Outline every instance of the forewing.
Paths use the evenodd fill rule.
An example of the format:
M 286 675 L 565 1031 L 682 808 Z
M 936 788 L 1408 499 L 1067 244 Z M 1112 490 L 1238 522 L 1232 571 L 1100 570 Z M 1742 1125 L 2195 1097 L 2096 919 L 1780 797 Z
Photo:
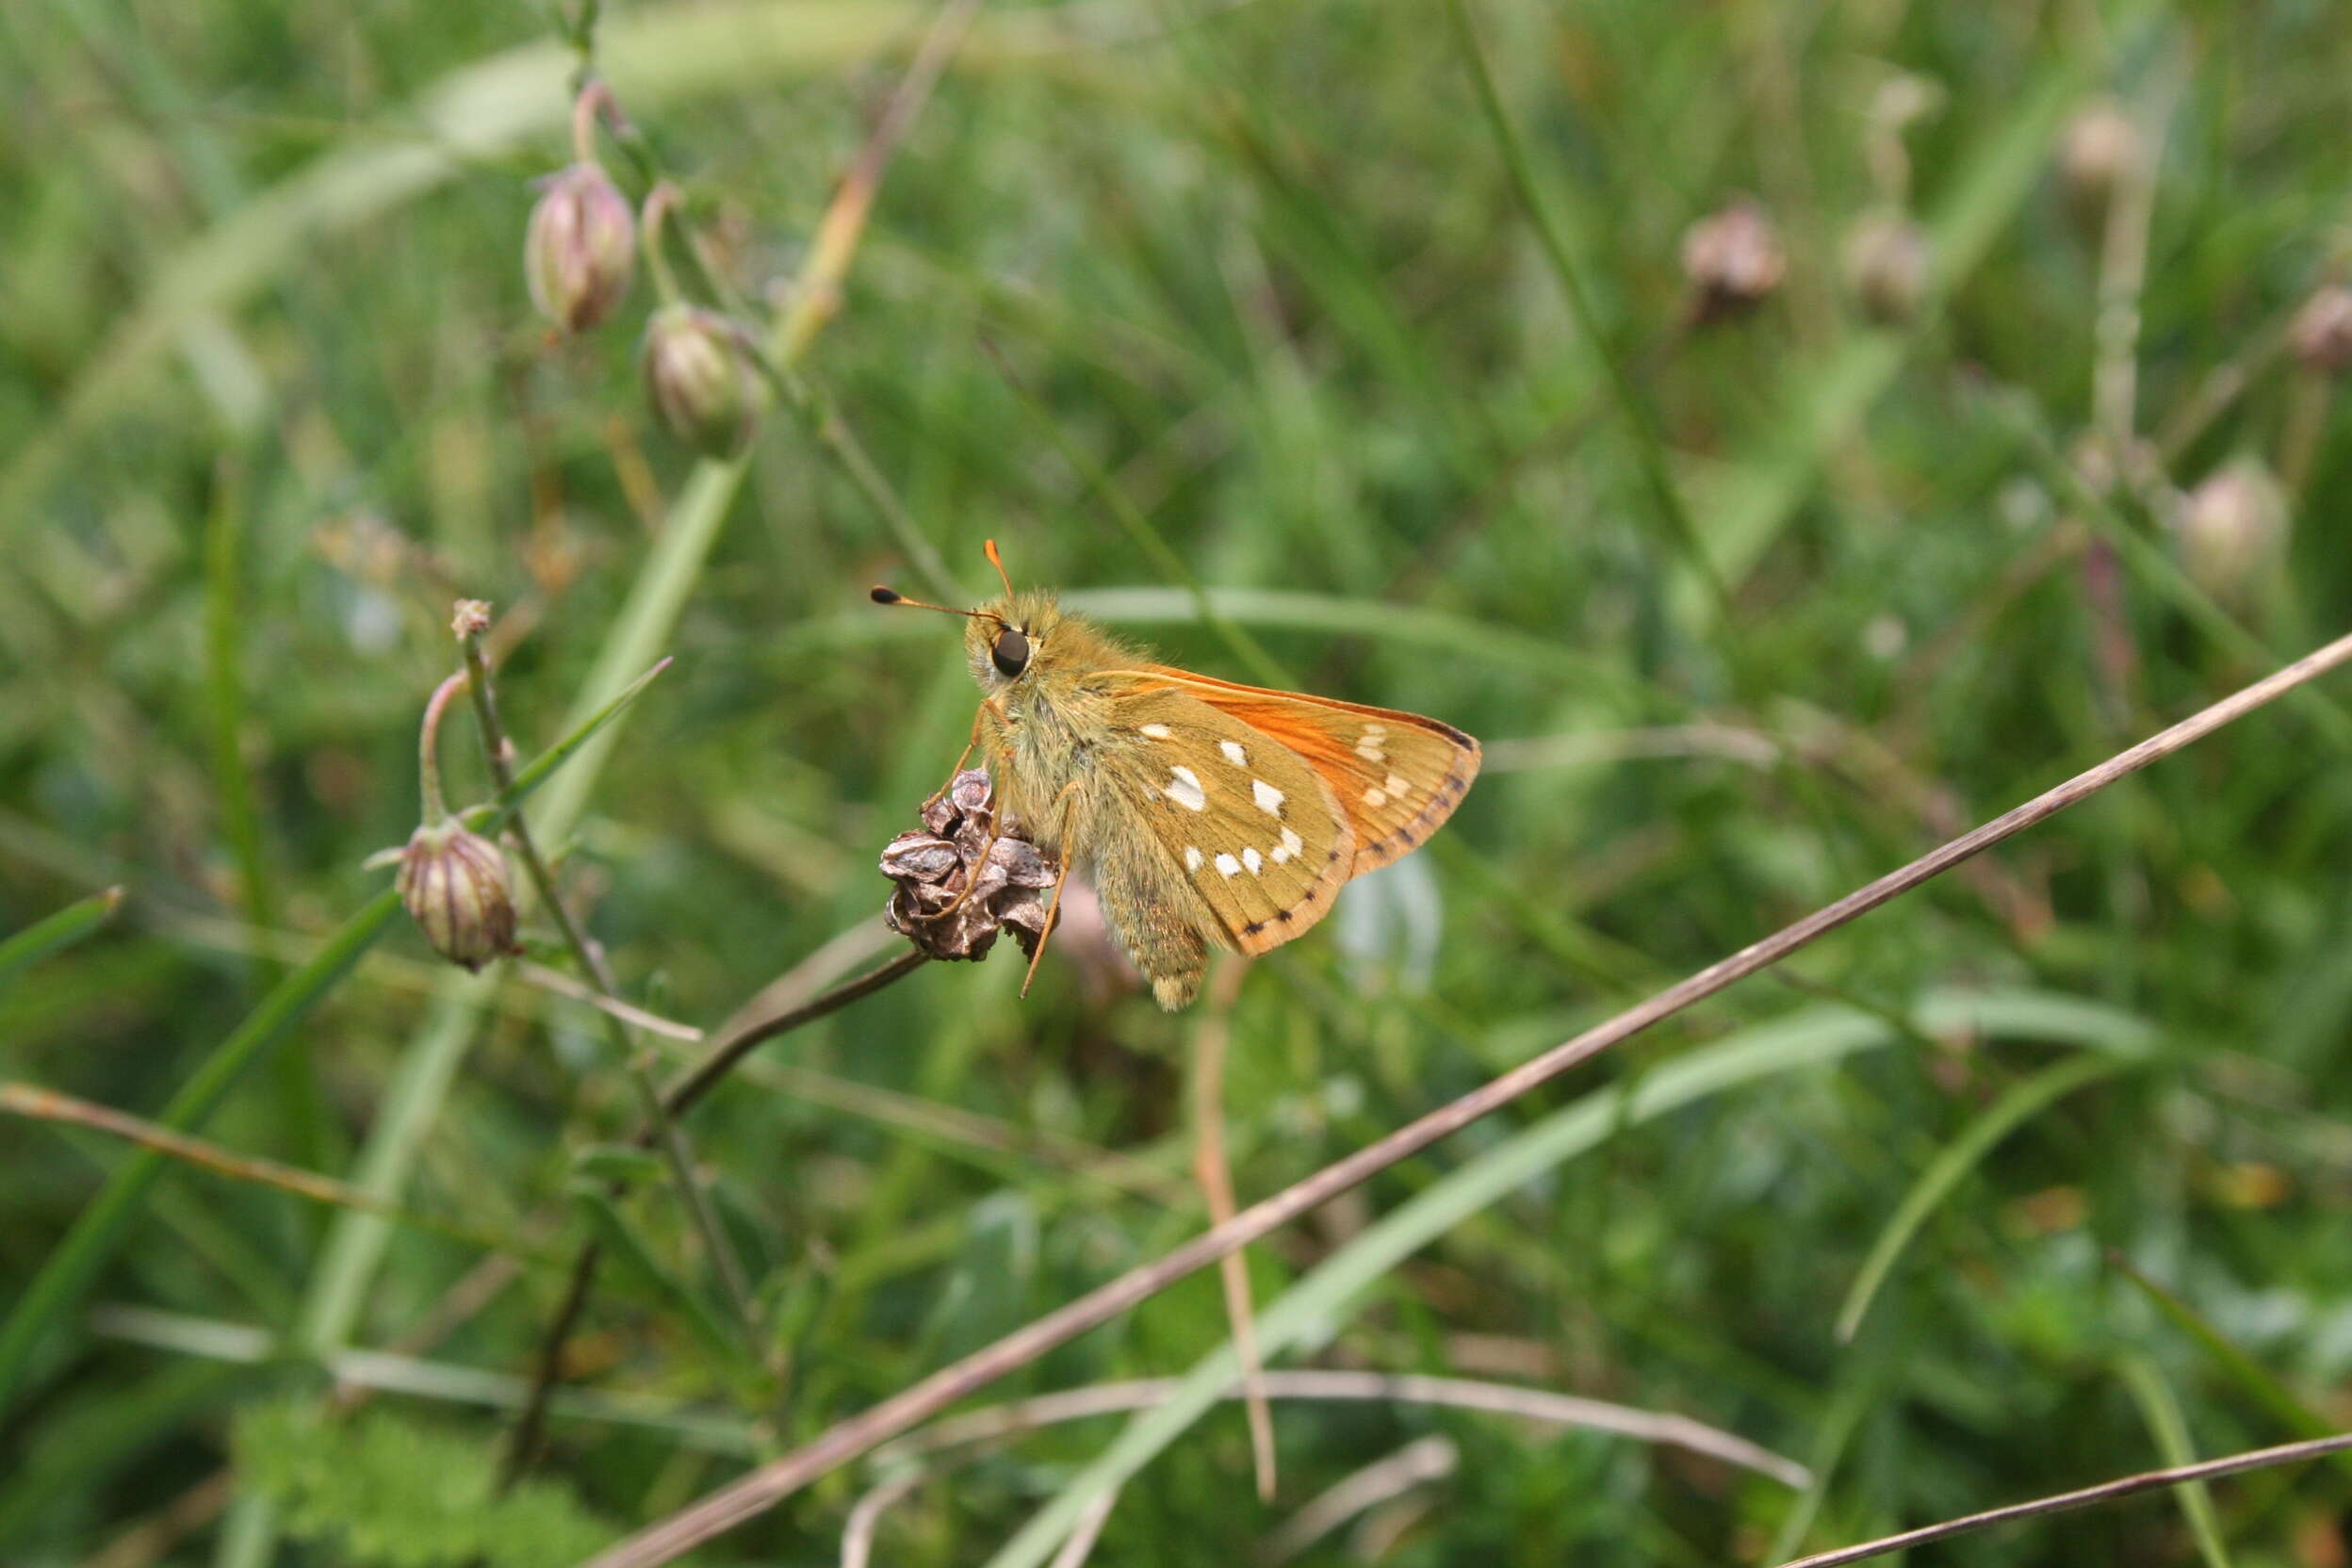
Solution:
M 1123 797 L 1142 802 L 1141 813 L 1159 848 L 1204 899 L 1229 944 L 1250 955 L 1269 951 L 1322 920 L 1358 858 L 1356 841 L 1337 800 L 1314 767 L 1273 738 L 1181 690 L 1155 680 L 1112 702 L 1113 745 L 1104 761 L 1120 769 Z
M 1421 715 L 1217 680 L 1169 667 L 1152 666 L 1136 673 L 1172 694 L 1182 694 L 1266 737 L 1311 766 L 1345 813 L 1356 841 L 1349 876 L 1385 865 L 1415 848 L 1451 816 L 1479 770 L 1480 747 L 1475 739 L 1449 726 Z

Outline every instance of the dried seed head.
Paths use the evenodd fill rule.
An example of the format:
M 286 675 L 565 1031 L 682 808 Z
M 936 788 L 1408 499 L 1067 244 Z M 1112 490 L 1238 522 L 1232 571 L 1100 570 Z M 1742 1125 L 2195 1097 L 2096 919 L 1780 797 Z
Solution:
M 1905 323 L 1915 315 L 1929 282 L 1932 253 L 1924 231 L 1905 215 L 1883 211 L 1861 218 L 1847 237 L 1843 258 L 1848 284 L 1864 314 L 1876 324 L 1892 326 Z
M 2064 133 L 2060 156 L 2061 172 L 2068 199 L 2086 219 L 2101 216 L 2118 185 L 2138 173 L 2146 152 L 2140 130 L 2119 104 L 2105 100 L 2078 112 Z
M 517 952 L 516 917 L 502 855 L 496 843 L 463 827 L 455 818 L 418 827 L 402 852 L 396 885 L 405 907 L 436 953 L 473 972 L 485 962 Z
M 1753 308 L 1777 290 L 1785 273 L 1785 255 L 1769 216 L 1758 203 L 1743 195 L 1687 229 L 1681 246 L 1682 266 L 1694 292 L 1693 318 L 1701 323 Z
M 922 808 L 923 830 L 901 833 L 882 852 L 879 870 L 898 885 L 886 908 L 886 923 L 936 959 L 980 959 L 992 946 L 1001 928 L 1010 928 L 1025 955 L 1033 955 L 1045 931 L 1047 894 L 1058 875 L 1058 863 L 1023 837 L 1018 821 L 1008 815 L 996 824 L 988 775 L 977 769 L 958 773 L 948 789 Z M 1001 828 L 991 843 L 991 824 Z
M 648 323 L 643 347 L 642 365 L 647 398 L 669 433 L 705 455 L 726 459 L 741 452 L 751 435 L 757 401 L 751 368 L 733 324 L 714 313 L 680 302 L 659 309 Z
M 580 161 L 547 178 L 529 221 L 525 254 L 526 275 L 533 302 L 541 312 L 566 332 L 585 331 L 605 319 L 629 290 L 636 258 L 635 224 L 630 205 L 599 165 Z
M 2352 288 L 2332 285 L 2314 293 L 2298 311 L 2290 326 L 2290 343 L 2295 358 L 2306 368 L 2333 377 L 2352 367 Z
M 2207 477 L 2184 497 L 2170 521 L 2186 572 L 2200 587 L 2223 601 L 2240 599 L 2284 547 L 2289 520 L 2286 499 L 2277 482 L 2258 460 L 2241 459 Z

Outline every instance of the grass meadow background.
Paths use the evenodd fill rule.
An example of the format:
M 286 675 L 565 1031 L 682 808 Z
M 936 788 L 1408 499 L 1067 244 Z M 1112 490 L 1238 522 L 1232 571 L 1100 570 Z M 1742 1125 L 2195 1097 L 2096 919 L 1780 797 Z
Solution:
M 436 961 L 362 863 L 417 823 L 416 728 L 461 594 L 497 603 L 503 710 L 527 758 L 663 653 L 677 662 L 531 808 L 631 1003 L 708 1030 L 797 965 L 803 994 L 890 956 L 874 862 L 962 744 L 974 696 L 947 624 L 866 605 L 870 581 L 976 600 L 992 535 L 1012 570 L 1207 673 L 1253 679 L 1172 564 L 1302 687 L 1443 716 L 1486 741 L 1487 773 L 1431 848 L 1352 890 L 1329 925 L 1250 970 L 1231 1014 L 1227 1146 L 1246 1203 L 2352 627 L 2352 418 L 2290 327 L 2352 258 L 2352 22 L 2336 4 L 1470 1 L 1539 222 L 1446 7 L 1421 0 L 990 0 L 894 158 L 835 312 L 798 363 L 830 426 L 773 408 L 742 464 L 696 463 L 647 414 L 633 360 L 649 282 L 598 332 L 562 340 L 532 314 L 519 258 L 534 178 L 565 162 L 573 52 L 541 6 L 57 0 L 0 10 L 0 931 L 122 887 L 113 919 L 0 978 L 0 1077 L 120 1109 L 362 1188 L 397 1217 L 172 1161 L 146 1185 L 121 1138 L 11 1116 L 0 1127 L 0 1561 L 28 1565 L 569 1563 L 1202 1228 L 1184 1088 L 1202 1021 L 1107 985 L 1074 928 L 1022 1003 L 1016 960 L 936 966 L 760 1052 L 686 1123 L 751 1298 L 739 1315 L 662 1172 L 617 1152 L 640 1107 L 597 1016 L 512 964 L 475 981 Z M 1257 1501 L 1241 1408 L 1070 1421 L 956 1456 L 880 1517 L 876 1563 L 1044 1562 L 1109 1454 L 1124 1482 L 1096 1562 L 1753 1564 L 2146 1468 L 2340 1429 L 2352 1412 L 2352 685 L 2269 709 L 1396 1168 L 1247 1254 L 1271 1365 L 1476 1378 L 1695 1417 L 1811 1468 L 1804 1487 L 1670 1447 L 1398 1400 L 1280 1402 L 1281 1495 Z M 597 60 L 755 332 L 786 308 L 813 230 L 934 12 L 874 0 L 607 4 Z M 1967 1539 L 1916 1561 L 2339 1568 L 2352 1471 L 2323 1462 Z M 1216 1279 L 1198 1275 L 1014 1376 L 987 1401 L 1204 1370 L 1229 1333 Z M 533 1485 L 495 1501 L 489 1482 L 578 1240 L 613 1236 Z M 1745 192 L 1777 225 L 1786 278 L 1761 304 L 1694 324 L 1684 231 Z M 694 1556 L 705 1564 L 834 1562 L 876 1464 L 855 1465 Z M 1343 1479 L 1409 1451 L 1408 1475 L 1302 1546 L 1299 1510 Z M 337 934 L 357 959 L 299 1009 L 255 1007 Z M 1921 250 L 1855 277 L 1856 225 L 1902 220 Z M 486 797 L 481 748 L 460 722 L 443 743 L 457 797 Z M 36 1287 L 71 1246 L 86 1289 Z M 645 1035 L 666 1079 L 696 1047 Z M 535 964 L 568 969 L 531 914 Z M 632 198 L 648 171 L 605 145 Z

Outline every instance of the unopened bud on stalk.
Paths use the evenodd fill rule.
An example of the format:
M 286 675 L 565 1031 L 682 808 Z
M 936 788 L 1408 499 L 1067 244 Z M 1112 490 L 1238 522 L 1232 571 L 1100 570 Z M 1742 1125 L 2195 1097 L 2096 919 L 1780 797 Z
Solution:
M 1693 318 L 1702 323 L 1754 308 L 1777 289 L 1785 273 L 1786 259 L 1776 232 L 1764 208 L 1751 198 L 1740 197 L 1722 209 L 1693 223 L 1686 232 L 1680 248 L 1683 270 L 1695 293 Z
M 633 277 L 636 254 L 635 224 L 630 205 L 599 165 L 581 160 L 547 178 L 530 219 L 525 255 L 527 281 L 536 308 L 566 332 L 587 331 L 607 318 L 628 292 Z
M 1905 323 L 1916 312 L 1929 282 L 1931 255 L 1928 238 L 1917 223 L 1900 213 L 1878 213 L 1862 218 L 1847 237 L 1843 257 L 1848 283 L 1865 315 L 1876 324 L 1891 326 Z
M 2104 101 L 2079 111 L 2065 130 L 2060 155 L 2061 174 L 2069 202 L 2087 221 L 2100 218 L 2119 184 L 2137 175 L 2146 151 L 2139 128 L 2119 105 Z
M 516 952 L 517 917 L 501 852 L 494 842 L 465 828 L 455 817 L 418 827 L 402 852 L 396 886 L 408 912 L 437 954 L 474 972 L 484 963 Z
M 2283 547 L 2288 527 L 2287 500 L 2275 479 L 2260 462 L 2245 458 L 2207 477 L 2186 495 L 2171 522 L 2185 570 L 2197 585 L 2225 602 L 2241 598 Z
M 2296 359 L 2305 368 L 2332 377 L 2352 368 L 2352 290 L 2341 286 L 2329 286 L 2313 294 L 2297 312 L 2289 329 L 2290 345 Z
M 740 453 L 750 439 L 757 407 L 757 393 L 747 354 L 733 325 L 716 313 L 683 303 L 671 303 L 657 311 L 647 325 L 643 350 L 642 368 L 648 400 L 671 434 L 706 455 L 724 459 Z

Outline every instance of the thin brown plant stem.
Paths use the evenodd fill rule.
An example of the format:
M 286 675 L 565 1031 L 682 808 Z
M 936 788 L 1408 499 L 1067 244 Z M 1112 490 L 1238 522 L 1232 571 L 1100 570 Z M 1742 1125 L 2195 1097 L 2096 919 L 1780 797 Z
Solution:
M 1397 1374 L 1343 1369 L 1269 1370 L 1262 1382 L 1274 1399 L 1336 1402 L 1386 1402 L 1469 1410 L 1553 1426 L 1609 1432 L 1654 1446 L 1677 1447 L 1765 1476 L 1796 1491 L 1810 1484 L 1811 1475 L 1803 1465 L 1739 1436 L 1681 1414 L 1651 1411 L 1516 1384 L 1422 1374 Z M 877 1462 L 900 1462 L 956 1447 L 1016 1435 L 1056 1423 L 1152 1408 L 1177 1393 L 1183 1380 L 1170 1378 L 1095 1384 L 972 1411 L 943 1420 L 889 1445 L 874 1455 Z M 1237 1385 L 1223 1396 L 1230 1399 L 1241 1396 Z
M 1247 958 L 1226 956 L 1217 966 L 1193 1043 L 1192 1113 L 1195 1141 L 1195 1177 L 1201 1189 L 1212 1226 L 1221 1226 L 1235 1217 L 1236 1203 L 1225 1143 L 1224 1083 L 1233 1011 L 1249 967 Z M 1245 1251 L 1237 1250 L 1219 1260 L 1220 1283 L 1242 1378 L 1257 1493 L 1262 1502 L 1272 1502 L 1278 1484 L 1276 1451 L 1257 1341 Z
M 555 1391 L 563 1380 L 563 1364 L 568 1343 L 584 1315 L 601 1259 L 601 1243 L 593 1236 L 582 1243 L 575 1256 L 563 1298 L 542 1336 L 526 1403 L 512 1430 L 501 1463 L 499 1489 L 509 1490 L 535 1465 L 544 1441 L 547 1417 Z
M 1459 1463 L 1459 1451 L 1452 1440 L 1442 1434 L 1430 1434 L 1415 1440 L 1388 1456 L 1354 1471 L 1301 1506 L 1290 1518 L 1266 1537 L 1261 1547 L 1262 1559 L 1273 1568 L 1292 1560 L 1350 1520 L 1418 1485 L 1452 1476 Z
M 919 1487 L 927 1477 L 923 1470 L 910 1469 L 888 1479 L 860 1497 L 853 1507 L 842 1531 L 839 1568 L 867 1568 L 872 1559 L 874 1536 L 885 1512 Z
M 748 1021 L 723 1037 L 696 1067 L 656 1098 L 671 1119 L 685 1114 L 757 1046 L 868 996 L 920 968 L 928 956 L 911 950 L 895 960 L 789 1010 Z M 502 1483 L 511 1486 L 537 1461 L 549 1405 L 562 1377 L 564 1351 L 585 1311 L 601 1258 L 601 1245 L 593 1238 L 583 1241 L 575 1256 L 564 1298 L 541 1339 L 528 1398 L 514 1427 L 503 1462 Z M 633 1141 L 648 1147 L 655 1135 L 651 1123 L 640 1128 Z
M 2171 1486 L 2192 1483 L 2283 1464 L 2298 1462 L 2352 1448 L 2352 1432 L 2245 1452 L 2210 1461 L 2146 1472 L 2074 1491 L 1983 1511 L 1896 1534 L 1786 1561 L 1780 1568 L 1834 1568 L 2018 1520 L 2073 1511 Z
M 180 1492 L 156 1514 L 115 1536 L 107 1544 L 80 1563 L 80 1568 L 146 1568 L 161 1560 L 189 1536 L 212 1524 L 237 1494 L 237 1473 L 226 1465 Z
M 704 1193 L 685 1136 L 666 1114 L 650 1068 L 630 1026 L 612 1013 L 598 1010 L 606 1032 L 643 1103 L 648 1126 L 671 1169 L 682 1203 L 696 1229 L 743 1326 L 747 1345 L 756 1337 L 757 1317 L 746 1275 Z M 523 815 L 517 812 L 507 827 L 542 903 L 584 974 L 603 996 L 618 1000 L 616 980 L 600 949 L 589 941 L 564 900 L 556 877 L 539 849 Z M 493 776 L 502 792 L 514 788 L 514 749 L 498 713 L 489 665 L 482 645 L 488 616 L 472 617 L 460 612 L 461 641 L 473 705 Z
M 1150 1263 L 1138 1266 L 824 1431 L 814 1439 L 590 1559 L 591 1568 L 652 1568 L 759 1514 L 817 1478 L 1249 1243 L 1254 1241 L 1600 1054 L 1789 956 L 1831 932 L 2352 659 L 2352 635 L 2344 636 L 1855 891 L 1667 988 L 1322 1169 Z
M 90 1129 L 225 1178 L 268 1186 L 317 1203 L 366 1213 L 449 1237 L 498 1255 L 552 1266 L 552 1257 L 525 1249 L 515 1238 L 411 1210 L 351 1184 L 268 1158 L 247 1155 L 110 1107 L 21 1082 L 0 1083 L 0 1114 Z
M 911 948 L 894 959 L 792 1009 L 750 1022 L 716 1041 L 697 1064 L 662 1092 L 662 1107 L 672 1117 L 682 1116 L 758 1046 L 879 991 L 923 966 L 929 956 Z
M 92 1129 L 226 1178 L 270 1186 L 316 1202 L 351 1208 L 393 1218 L 409 1218 L 406 1211 L 348 1184 L 263 1157 L 242 1155 L 204 1139 L 192 1137 L 113 1108 L 24 1083 L 0 1082 L 0 1114 Z
M 1677 1447 L 1760 1474 L 1798 1491 L 1812 1479 L 1805 1467 L 1736 1435 L 1683 1415 L 1654 1412 L 1512 1384 L 1436 1376 L 1331 1369 L 1268 1371 L 1262 1381 L 1268 1396 L 1275 1399 L 1332 1402 L 1387 1402 L 1476 1411 L 1549 1426 L 1609 1432 L 1655 1446 Z M 1176 1394 L 1183 1380 L 1171 1378 L 1093 1384 L 979 1410 L 943 1420 L 877 1450 L 875 1462 L 896 1467 L 857 1501 L 843 1528 L 841 1568 L 865 1568 L 882 1516 L 926 1480 L 983 1455 L 962 1454 L 937 1464 L 923 1463 L 944 1451 L 1018 1437 L 1046 1426 L 1153 1408 Z M 1222 1395 L 1228 1400 L 1243 1397 L 1238 1383 Z
M 808 343 L 839 308 L 841 285 L 848 270 L 891 155 L 932 90 L 980 8 L 980 0 L 950 0 L 940 9 L 821 220 L 791 305 L 771 339 L 773 357 L 787 366 L 797 362 Z
M 1090 1556 L 1117 1503 L 1119 1493 L 1114 1489 L 1104 1492 L 1090 1501 L 1081 1512 L 1053 1560 L 1050 1568 L 1081 1568 Z

